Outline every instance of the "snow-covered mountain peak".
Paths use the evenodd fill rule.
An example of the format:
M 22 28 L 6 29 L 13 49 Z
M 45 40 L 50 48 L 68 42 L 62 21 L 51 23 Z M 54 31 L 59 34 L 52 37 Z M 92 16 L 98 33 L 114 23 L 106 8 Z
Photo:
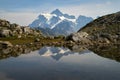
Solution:
M 56 14 L 58 16 L 63 16 L 63 13 L 58 9 L 57 9 L 52 12 L 50 13 L 52 14 Z
M 46 57 L 51 57 L 56 60 L 58 60 L 64 56 L 66 56 L 72 53 L 71 52 L 69 49 L 60 47 L 44 47 L 40 49 L 39 52 L 40 55 Z
M 54 14 L 44 13 L 43 14 L 39 14 L 43 16 L 48 20 L 50 20 L 53 16 L 57 17 L 58 16 Z
M 93 20 L 91 17 L 81 16 L 81 15 L 77 18 L 73 15 L 66 14 L 62 13 L 59 9 L 57 9 L 55 10 L 50 13 L 44 13 L 40 14 L 36 20 L 35 20 L 29 25 L 30 27 L 40 29 L 43 34 L 46 35 L 58 36 L 59 35 L 65 35 L 65 36 L 77 31 L 82 27 L 86 25 L 88 23 Z

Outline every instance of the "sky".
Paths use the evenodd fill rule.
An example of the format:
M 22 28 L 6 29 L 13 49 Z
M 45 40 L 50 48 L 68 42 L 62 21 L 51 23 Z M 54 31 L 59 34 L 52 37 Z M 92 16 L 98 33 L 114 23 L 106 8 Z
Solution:
M 113 13 L 120 11 L 120 0 L 0 0 L 0 19 L 5 19 L 13 23 L 17 23 L 17 24 L 26 26 L 30 24 L 32 21 L 36 19 L 39 14 L 44 13 L 49 13 L 56 9 L 58 9 L 62 11 L 63 13 L 67 13 L 73 15 L 75 15 L 77 18 L 79 15 L 83 15 L 95 18 L 99 16 L 100 16 Z

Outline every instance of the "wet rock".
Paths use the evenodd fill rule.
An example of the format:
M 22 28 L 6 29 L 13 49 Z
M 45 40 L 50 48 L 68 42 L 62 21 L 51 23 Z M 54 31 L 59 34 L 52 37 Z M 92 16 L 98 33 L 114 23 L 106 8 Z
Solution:
M 80 52 L 84 50 L 89 50 L 85 47 L 87 46 L 78 45 L 74 45 L 69 47 L 72 51 L 76 52 Z
M 2 53 L 7 54 L 8 54 L 13 50 L 10 48 L 5 48 L 7 49 L 2 49 Z
M 0 41 L 0 45 L 2 48 L 13 47 L 13 45 L 8 41 Z

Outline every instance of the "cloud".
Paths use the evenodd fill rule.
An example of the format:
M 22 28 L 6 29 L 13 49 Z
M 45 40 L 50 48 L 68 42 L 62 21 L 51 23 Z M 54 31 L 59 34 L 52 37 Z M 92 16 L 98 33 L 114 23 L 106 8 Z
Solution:
M 107 1 L 103 3 L 100 3 L 94 4 L 98 7 L 103 7 L 112 5 L 112 2 L 108 1 Z
M 84 4 L 79 5 L 75 6 L 77 5 L 73 6 L 68 6 L 64 8 L 65 7 L 61 7 L 61 11 L 62 9 L 63 11 L 64 12 L 70 13 L 77 16 L 82 15 L 90 16 L 96 18 L 98 16 L 100 16 L 108 14 L 119 11 L 119 9 L 116 5 L 115 7 L 115 4 L 113 4 L 109 1 L 102 3 L 98 3 Z
M 20 25 L 25 26 L 30 25 L 28 24 L 32 23 L 32 21 L 34 21 L 38 16 L 39 15 L 42 13 L 44 13 L 48 12 L 54 8 L 51 9 L 50 7 L 50 9 L 46 8 L 36 7 L 38 8 L 25 8 L 10 10 L 6 10 L 0 9 L 0 19 L 4 19 L 10 21 L 12 23 L 16 23 Z
M 0 11 L 1 15 L 0 13 L 0 18 L 3 19 L 5 19 L 11 22 L 11 23 L 15 23 L 19 24 L 23 26 L 23 25 L 27 25 L 31 23 L 38 15 L 38 13 L 30 12 L 10 12 L 4 11 Z

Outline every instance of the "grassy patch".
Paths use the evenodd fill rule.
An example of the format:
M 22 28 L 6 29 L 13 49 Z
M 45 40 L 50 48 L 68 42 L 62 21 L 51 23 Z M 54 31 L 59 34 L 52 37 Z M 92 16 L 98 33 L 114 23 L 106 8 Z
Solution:
M 10 38 L 0 38 L 1 41 L 8 41 L 12 43 L 13 45 L 20 44 L 20 45 L 29 43 L 34 42 L 34 39 L 32 38 L 18 38 L 12 37 Z
M 21 45 L 30 43 L 34 43 L 34 42 L 36 38 L 31 37 L 29 38 L 19 38 L 13 37 L 10 37 L 6 38 L 0 38 L 1 41 L 8 41 L 12 43 L 14 45 L 18 44 Z M 59 42 L 64 42 L 64 40 L 62 39 L 57 38 L 59 39 L 51 39 L 43 38 L 45 39 L 40 39 L 40 43 L 46 43 Z

